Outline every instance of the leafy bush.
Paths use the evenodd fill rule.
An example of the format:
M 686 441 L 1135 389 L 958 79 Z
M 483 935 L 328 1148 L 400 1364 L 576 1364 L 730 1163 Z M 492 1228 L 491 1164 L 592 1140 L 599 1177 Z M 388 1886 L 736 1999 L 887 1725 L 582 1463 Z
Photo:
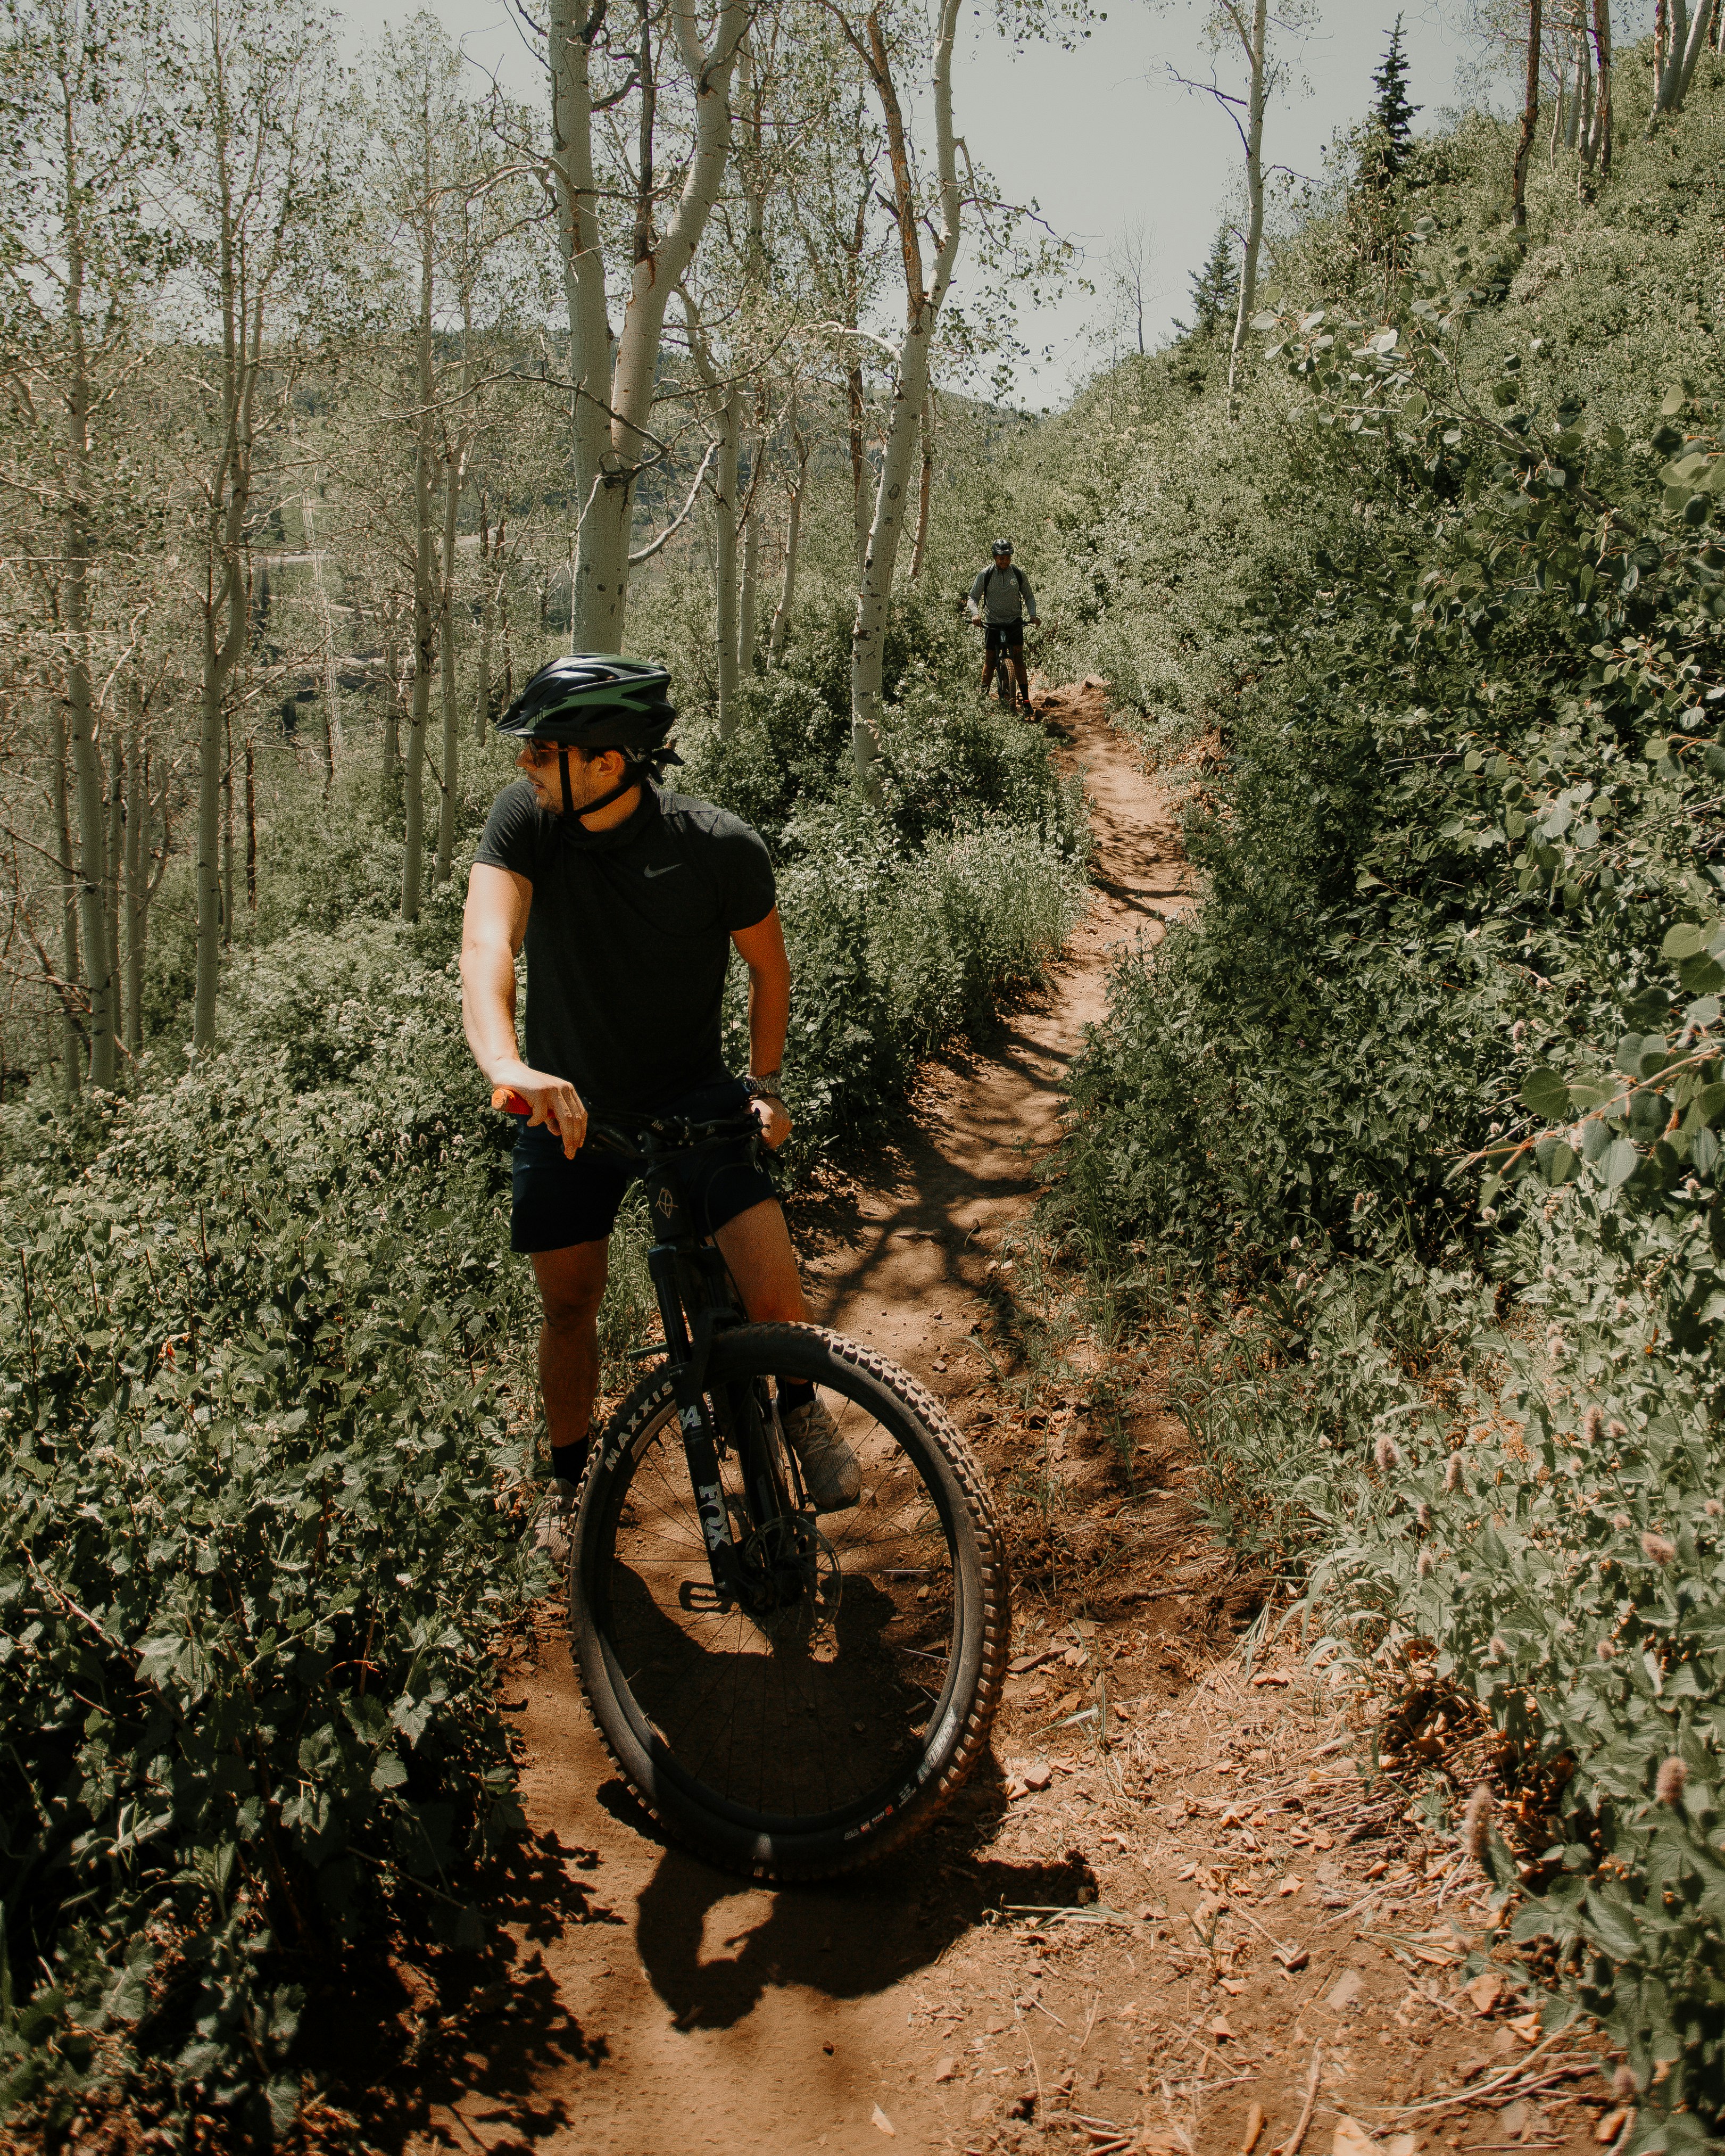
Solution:
M 1272 279 L 1271 346 L 1212 486 L 1198 484 L 1214 410 L 1181 418 L 1174 383 L 1146 378 L 1124 514 L 1187 487 L 1199 562 L 1240 532 L 1213 610 L 1202 588 L 1174 590 L 1175 639 L 1127 615 L 1178 572 L 1157 533 L 1135 553 L 1110 509 L 1089 634 L 1122 637 L 1179 718 L 1220 726 L 1229 760 L 1189 827 L 1207 888 L 1202 915 L 1117 969 L 1110 1013 L 1076 1074 L 1080 1110 L 1056 1217 L 1129 1305 L 1156 1312 L 1173 1285 L 1207 1291 L 1213 1321 L 1185 1374 L 1218 1518 L 1261 1562 L 1283 1568 L 1368 1682 L 1435 1679 L 1493 1722 L 1516 1844 L 1491 1845 L 1519 1936 L 1624 2047 L 1641 2094 L 1634 2148 L 1690 2146 L 1725 2128 L 1721 1568 L 1725 1253 L 1722 695 L 1725 635 L 1721 377 L 1690 266 L 1714 236 L 1677 198 L 1708 163 L 1717 72 L 1651 152 L 1628 145 L 1596 208 L 1536 197 L 1537 244 L 1511 255 L 1476 182 L 1489 129 L 1466 130 L 1431 162 L 1425 228 L 1408 228 L 1401 275 L 1353 259 L 1330 305 L 1296 281 L 1354 244 L 1333 217 L 1295 241 Z M 1644 216 L 1659 221 L 1663 250 L 1636 249 Z
M 518 1542 L 522 1459 L 496 1333 L 505 1288 L 492 1178 L 461 1141 L 382 1116 L 363 1089 L 297 1098 L 291 1079 L 247 1055 L 91 1113 L 112 1116 L 86 1152 L 48 1132 L 5 1178 L 8 1219 L 27 1226 L 1 1284 L 0 1408 L 8 1442 L 0 1481 L 0 1709 L 10 1740 L 0 1779 L 8 1959 L 23 1990 L 1 2037 L 8 2100 L 64 2104 L 90 2075 L 130 2073 L 229 2116 L 249 2136 L 285 2125 L 299 2102 L 292 2046 L 305 1969 L 386 1916 L 462 1944 L 475 1940 L 475 1866 L 519 1822 L 507 1741 L 495 1715 L 491 1637 L 536 1578 Z

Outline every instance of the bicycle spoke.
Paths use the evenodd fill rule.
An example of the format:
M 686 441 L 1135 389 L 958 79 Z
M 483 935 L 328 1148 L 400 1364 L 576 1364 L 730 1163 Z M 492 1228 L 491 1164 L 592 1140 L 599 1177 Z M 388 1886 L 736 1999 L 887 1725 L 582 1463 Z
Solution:
M 680 1772 L 726 1805 L 781 1819 L 824 1818 L 863 1802 L 897 1774 L 940 1699 L 950 1671 L 953 1616 L 952 1565 L 942 1519 L 921 1473 L 895 1439 L 855 1403 L 829 1394 L 840 1429 L 862 1467 L 863 1496 L 855 1508 L 815 1519 L 818 1543 L 800 1527 L 809 1589 L 778 1613 L 711 1607 L 714 1589 L 674 1410 L 669 1401 L 637 1454 L 627 1511 L 615 1528 L 606 1584 L 608 1642 L 637 1707 Z M 722 1494 L 746 1549 L 748 1517 L 734 1445 L 721 1462 Z

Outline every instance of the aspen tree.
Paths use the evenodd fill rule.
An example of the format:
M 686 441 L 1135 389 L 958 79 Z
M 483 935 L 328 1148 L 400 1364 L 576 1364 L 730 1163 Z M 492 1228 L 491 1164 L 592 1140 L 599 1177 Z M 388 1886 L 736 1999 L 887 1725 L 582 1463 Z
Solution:
M 202 646 L 195 869 L 197 921 L 193 1045 L 201 1052 L 213 1046 L 222 932 L 221 811 L 227 696 L 250 632 L 247 557 L 259 448 L 285 423 L 295 370 L 292 309 L 315 302 L 319 249 L 338 212 L 340 193 L 331 160 L 341 136 L 326 25 L 288 0 L 193 0 L 188 10 L 180 110 L 183 149 L 175 167 L 175 190 L 197 270 L 197 299 L 213 325 L 216 357 L 205 425 L 213 444 L 194 466 L 202 536 L 198 608 Z
M 68 1014 L 81 978 L 87 1000 L 87 1042 L 64 1038 L 66 1083 L 116 1084 L 120 1024 L 111 889 L 113 747 L 102 702 L 100 613 L 105 551 L 122 547 L 138 513 L 126 495 L 116 404 L 121 371 L 136 367 L 136 322 L 160 286 L 159 249 L 144 194 L 159 164 L 162 145 L 140 89 L 141 55 L 162 42 L 162 23 L 146 5 L 120 23 L 80 0 L 44 0 L 32 10 L 13 12 L 0 34 L 10 153 L 1 188 L 5 226 L 3 338 L 10 373 L 24 388 L 26 485 L 41 523 L 28 552 L 53 643 L 50 746 L 56 829 L 66 901 L 60 1004 Z
M 891 397 L 866 552 L 860 572 L 851 653 L 852 752 L 858 783 L 865 799 L 877 806 L 882 798 L 878 773 L 885 635 L 935 331 L 950 286 L 962 236 L 962 207 L 951 83 L 959 0 L 942 0 L 930 38 L 912 38 L 905 27 L 887 24 L 879 3 L 857 21 L 833 8 L 845 38 L 858 55 L 878 105 L 886 138 L 905 293 L 905 330 L 894 352 Z M 935 139 L 932 202 L 924 201 L 898 80 L 908 57 L 918 70 L 917 88 L 932 111 Z M 935 234 L 932 261 L 925 260 L 922 235 L 924 216 L 931 216 Z
M 664 30 L 658 32 L 644 3 L 630 30 L 633 49 L 619 51 L 608 37 L 608 0 L 550 0 L 548 55 L 552 79 L 552 146 L 543 167 L 555 199 L 562 243 L 571 361 L 569 393 L 578 536 L 572 598 L 572 640 L 577 647 L 619 650 L 624 639 L 634 509 L 642 470 L 665 460 L 665 446 L 649 427 L 669 300 L 688 273 L 723 182 L 731 146 L 731 85 L 750 13 L 747 0 L 719 0 L 706 41 L 694 0 L 669 0 Z M 619 321 L 614 330 L 608 273 L 614 259 L 600 214 L 608 185 L 595 163 L 595 120 L 628 95 L 637 100 L 639 153 L 628 180 L 636 205 Z M 689 131 L 682 183 L 661 227 L 655 162 L 658 131 L 670 117 Z

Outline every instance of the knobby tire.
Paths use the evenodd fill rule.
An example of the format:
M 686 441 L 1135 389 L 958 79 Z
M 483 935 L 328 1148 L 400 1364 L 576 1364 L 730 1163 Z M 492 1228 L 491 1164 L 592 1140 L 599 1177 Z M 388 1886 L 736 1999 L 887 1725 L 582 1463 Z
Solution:
M 596 1447 L 583 1481 L 572 1539 L 571 1644 L 588 1709 L 619 1773 L 668 1835 L 722 1867 L 757 1878 L 803 1880 L 838 1876 L 875 1861 L 920 1832 L 963 1784 L 986 1747 L 1004 1682 L 1010 1623 L 1004 1544 L 978 1466 L 937 1401 L 915 1380 L 869 1348 L 813 1326 L 749 1325 L 721 1334 L 712 1347 L 706 1397 L 718 1402 L 766 1378 L 814 1383 L 862 1461 L 865 1488 L 856 1508 L 818 1517 L 823 1598 L 760 1625 L 713 1596 L 668 1372 L 656 1371 L 638 1384 Z

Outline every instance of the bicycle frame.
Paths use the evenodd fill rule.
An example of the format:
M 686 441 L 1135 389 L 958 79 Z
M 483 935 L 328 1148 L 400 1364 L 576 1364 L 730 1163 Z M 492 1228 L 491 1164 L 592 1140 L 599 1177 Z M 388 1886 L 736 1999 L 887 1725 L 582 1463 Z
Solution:
M 728 1445 L 737 1455 L 742 1476 L 749 1543 L 756 1543 L 772 1522 L 805 1519 L 802 1492 L 791 1485 L 796 1466 L 763 1386 L 759 1399 L 729 1404 L 730 1431 L 716 1426 L 707 1400 L 707 1374 L 713 1341 L 719 1332 L 745 1322 L 722 1253 L 697 1235 L 675 1178 L 673 1163 L 747 1135 L 758 1156 L 759 1127 L 752 1114 L 715 1123 L 652 1123 L 634 1136 L 605 1125 L 594 1127 L 588 1137 L 629 1156 L 639 1169 L 655 1235 L 647 1258 L 664 1334 L 664 1346 L 636 1352 L 644 1358 L 662 1353 L 673 1384 L 681 1435 L 715 1592 L 724 1605 L 737 1601 L 753 1615 L 779 1606 L 788 1581 L 777 1557 L 768 1558 L 765 1574 L 747 1566 L 724 1496 L 721 1459 Z

